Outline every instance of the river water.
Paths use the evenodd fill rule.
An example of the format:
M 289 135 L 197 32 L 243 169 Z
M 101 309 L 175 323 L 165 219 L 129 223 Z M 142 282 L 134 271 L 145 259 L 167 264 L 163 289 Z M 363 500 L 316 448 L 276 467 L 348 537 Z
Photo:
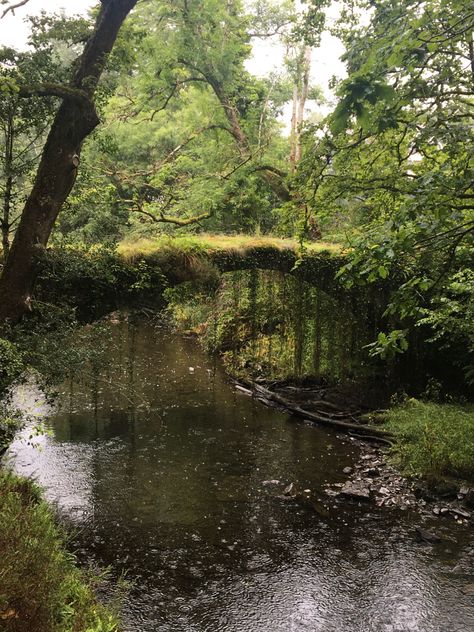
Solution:
M 177 336 L 144 320 L 133 325 L 116 319 L 107 326 L 105 361 L 92 377 L 81 375 L 63 387 L 53 408 L 27 385 L 16 396 L 44 419 L 51 433 L 29 441 L 30 429 L 19 435 L 6 456 L 14 470 L 37 479 L 73 534 L 71 543 L 81 561 L 110 569 L 110 587 L 124 572 L 132 584 L 123 604 L 124 632 L 291 632 L 466 632 L 474 630 L 474 597 L 462 594 L 461 587 L 474 580 L 474 535 L 465 527 L 450 521 L 435 523 L 444 541 L 434 546 L 416 544 L 412 531 L 421 518 L 405 512 L 334 500 L 324 494 L 323 484 L 344 481 L 343 468 L 354 464 L 358 451 L 349 439 L 323 429 L 303 424 L 236 391 L 227 380 L 219 363 L 205 354 L 196 341 Z M 280 498 L 282 489 L 292 481 L 322 503 L 320 512 Z

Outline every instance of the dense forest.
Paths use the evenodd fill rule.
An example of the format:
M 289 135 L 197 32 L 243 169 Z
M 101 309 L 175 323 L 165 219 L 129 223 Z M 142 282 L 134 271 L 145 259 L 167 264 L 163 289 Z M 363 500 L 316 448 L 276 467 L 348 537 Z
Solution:
M 474 367 L 474 3 L 466 0 L 159 0 L 103 0 L 83 15 L 44 12 L 28 15 L 29 1 L 0 0 L 0 20 L 28 18 L 28 42 L 17 48 L 0 45 L 0 397 L 32 371 L 45 390 L 88 372 L 88 384 L 96 384 L 110 352 L 103 327 L 109 313 L 158 315 L 179 332 L 198 336 L 207 351 L 219 354 L 228 373 L 246 388 L 303 416 L 301 400 L 289 402 L 276 387 L 338 389 L 333 409 L 312 412 L 315 422 L 365 426 L 360 432 L 391 446 L 391 460 L 407 475 L 474 481 L 474 423 L 472 404 Z M 115 616 L 96 607 L 91 587 L 60 551 L 52 572 L 56 600 L 66 573 L 69 594 L 77 609 L 52 627 L 46 596 L 41 630 L 117 630 Z M 345 74 L 321 85 L 317 65 L 329 36 L 342 44 Z M 8 508 L 8 494 L 27 483 L 5 476 L 4 513 L 32 510 L 45 533 L 51 520 L 46 507 Z M 1 445 L 6 448 L 21 422 L 6 397 L 0 408 Z M 0 566 L 0 618 L 27 631 L 2 591 Z M 260 51 L 282 57 L 270 72 L 257 71 Z M 55 547 L 62 551 L 61 536 L 49 535 Z M 4 593 L 20 590 L 14 578 Z M 356 403 L 350 415 L 340 401 Z M 15 536 L 6 534 L 4 545 L 11 548 Z

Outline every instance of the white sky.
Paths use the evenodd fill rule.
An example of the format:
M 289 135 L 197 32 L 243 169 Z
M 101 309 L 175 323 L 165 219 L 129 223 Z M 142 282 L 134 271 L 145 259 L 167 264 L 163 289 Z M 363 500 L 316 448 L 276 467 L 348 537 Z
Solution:
M 28 27 L 24 20 L 27 15 L 38 14 L 43 10 L 50 13 L 63 10 L 70 15 L 81 13 L 85 14 L 89 8 L 97 4 L 97 0 L 29 0 L 28 4 L 16 10 L 14 16 L 10 13 L 0 21 L 0 44 L 21 48 L 25 46 L 28 34 Z M 345 66 L 339 59 L 344 50 L 340 41 L 325 32 L 322 38 L 321 47 L 313 51 L 311 77 L 312 83 L 322 87 L 328 99 L 332 96 L 328 86 L 329 81 L 333 75 L 340 77 L 345 77 Z M 282 68 L 284 50 L 277 42 L 258 41 L 254 42 L 253 58 L 247 63 L 248 70 L 257 76 L 264 76 L 273 71 L 277 71 Z M 337 2 L 330 11 L 333 18 L 337 12 Z M 286 109 L 284 120 L 288 122 L 290 108 Z

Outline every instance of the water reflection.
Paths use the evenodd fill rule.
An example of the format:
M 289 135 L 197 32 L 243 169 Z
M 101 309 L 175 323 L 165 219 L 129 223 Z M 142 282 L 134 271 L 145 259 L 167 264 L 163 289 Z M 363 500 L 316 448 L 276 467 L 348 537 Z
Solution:
M 174 336 L 148 322 L 131 323 L 125 320 L 111 323 L 102 338 L 95 363 L 64 388 L 58 408 L 49 414 L 52 437 L 43 437 L 41 452 L 33 449 L 20 437 L 9 452 L 16 470 L 35 476 L 64 515 L 77 529 L 76 543 L 81 557 L 112 567 L 115 577 L 125 570 L 135 583 L 123 610 L 127 631 L 164 631 L 255 632 L 303 630 L 333 632 L 465 632 L 474 628 L 474 603 L 459 591 L 466 578 L 449 574 L 461 547 L 455 542 L 434 550 L 413 544 L 410 516 L 340 503 L 324 497 L 322 484 L 343 481 L 342 469 L 353 462 L 355 449 L 350 442 L 322 429 L 305 426 L 238 393 L 227 383 L 219 365 L 203 353 L 195 342 Z M 326 517 L 278 497 L 282 487 L 292 481 L 324 500 L 330 514 Z M 471 535 L 452 531 L 447 537 L 464 540 Z

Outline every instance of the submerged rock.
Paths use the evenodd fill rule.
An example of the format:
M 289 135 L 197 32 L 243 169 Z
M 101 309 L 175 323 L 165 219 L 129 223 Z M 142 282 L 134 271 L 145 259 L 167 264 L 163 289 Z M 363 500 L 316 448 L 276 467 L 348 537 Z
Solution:
M 422 542 L 429 543 L 431 544 L 441 542 L 441 538 L 436 534 L 427 530 L 423 529 L 419 527 L 416 527 L 415 532 L 417 541 Z
M 282 492 L 282 495 L 286 497 L 294 497 L 298 495 L 298 490 L 295 484 L 296 483 L 291 482 Z

